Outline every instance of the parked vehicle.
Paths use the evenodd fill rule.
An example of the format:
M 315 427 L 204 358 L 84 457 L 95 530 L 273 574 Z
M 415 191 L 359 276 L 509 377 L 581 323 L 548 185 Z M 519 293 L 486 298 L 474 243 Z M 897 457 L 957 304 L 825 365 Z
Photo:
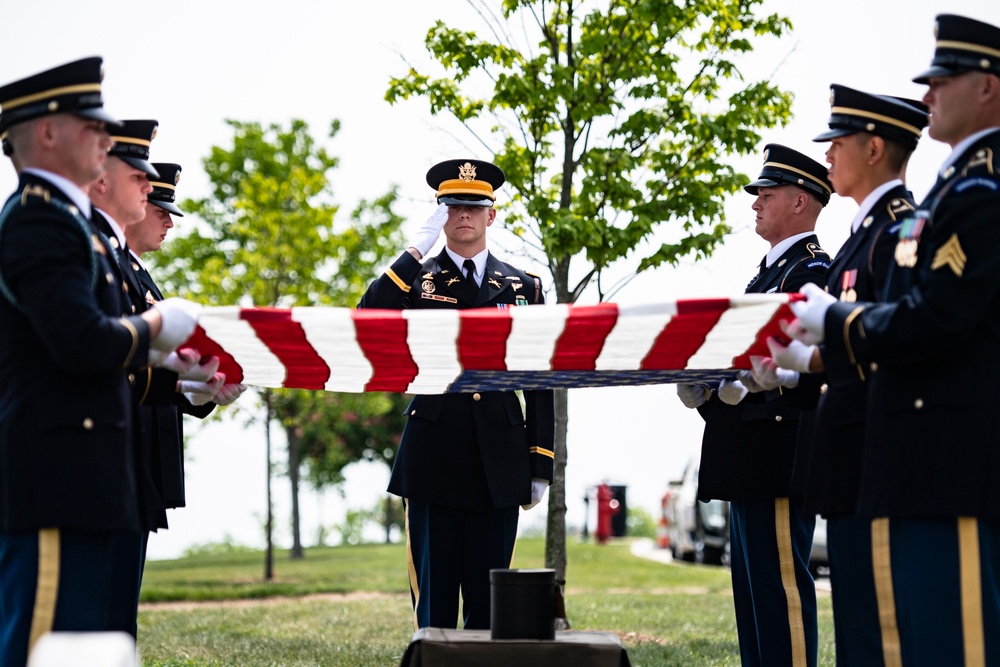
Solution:
M 714 500 L 703 502 L 697 501 L 697 491 L 699 460 L 696 456 L 686 465 L 681 478 L 668 483 L 668 495 L 664 509 L 668 524 L 668 533 L 673 557 L 682 560 L 707 564 L 728 565 L 730 549 L 729 538 L 729 505 L 728 501 Z

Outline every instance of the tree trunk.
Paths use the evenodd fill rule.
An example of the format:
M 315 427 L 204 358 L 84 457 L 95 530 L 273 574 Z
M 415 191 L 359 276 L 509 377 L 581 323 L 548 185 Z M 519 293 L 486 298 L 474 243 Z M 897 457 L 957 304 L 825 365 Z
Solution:
M 264 575 L 266 581 L 273 581 L 273 543 L 272 539 L 273 527 L 273 514 L 271 490 L 271 429 L 272 393 L 268 391 L 263 392 L 265 408 L 265 418 L 264 422 L 266 445 L 266 502 L 267 506 L 265 531 L 266 535 L 266 545 Z
M 302 559 L 304 555 L 300 534 L 299 488 L 300 472 L 298 439 L 293 425 L 285 429 L 288 443 L 288 473 L 290 481 L 292 506 L 292 535 L 293 543 L 290 555 L 292 559 Z
M 549 491 L 545 554 L 545 567 L 554 569 L 557 584 L 564 589 L 566 582 L 566 525 L 565 520 L 566 510 L 565 471 L 567 459 L 568 392 L 564 389 L 556 389 L 554 393 L 555 420 L 554 441 L 554 470 L 553 481 Z
M 384 518 L 385 540 L 386 545 L 391 543 L 391 529 L 393 522 L 393 512 L 392 499 L 391 495 L 386 494 L 384 502 Z

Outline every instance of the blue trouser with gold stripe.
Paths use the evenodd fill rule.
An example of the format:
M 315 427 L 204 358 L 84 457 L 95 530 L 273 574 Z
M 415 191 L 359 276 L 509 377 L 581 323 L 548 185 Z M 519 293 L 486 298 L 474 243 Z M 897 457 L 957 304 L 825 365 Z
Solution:
M 731 563 L 735 611 L 743 667 L 815 667 L 817 660 L 818 637 L 815 586 L 808 567 L 816 516 L 804 516 L 798 499 L 779 498 L 780 499 L 730 501 Z
M 891 575 L 888 569 L 888 519 L 873 520 L 850 515 L 828 517 L 827 533 L 836 645 L 836 658 L 838 667 L 863 666 L 867 667 L 898 666 L 899 638 L 892 596 Z
M 1000 523 L 966 518 L 935 520 L 893 518 L 889 522 L 889 551 L 897 621 L 900 635 L 902 664 L 906 667 L 939 666 L 943 665 L 973 667 L 1000 664 Z
M 117 604 L 112 595 L 114 572 L 112 555 L 120 540 L 135 540 L 135 533 L 110 531 L 85 531 L 61 529 L 47 529 L 35 532 L 0 532 L 0 665 L 20 666 L 26 663 L 30 647 L 44 634 L 51 631 L 107 631 L 107 618 Z
M 489 569 L 511 567 L 520 507 L 480 510 L 465 510 L 404 499 L 406 515 L 407 543 L 411 596 L 415 612 L 415 627 L 455 628 L 458 618 L 459 591 L 461 591 L 464 629 L 490 629 L 490 592 Z

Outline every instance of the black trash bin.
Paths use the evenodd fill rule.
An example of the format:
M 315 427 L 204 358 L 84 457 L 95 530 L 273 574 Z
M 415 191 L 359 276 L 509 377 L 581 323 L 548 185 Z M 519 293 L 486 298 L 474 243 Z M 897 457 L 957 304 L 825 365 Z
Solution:
M 491 597 L 491 639 L 527 639 L 550 640 L 555 638 L 554 613 L 555 569 L 490 569 Z

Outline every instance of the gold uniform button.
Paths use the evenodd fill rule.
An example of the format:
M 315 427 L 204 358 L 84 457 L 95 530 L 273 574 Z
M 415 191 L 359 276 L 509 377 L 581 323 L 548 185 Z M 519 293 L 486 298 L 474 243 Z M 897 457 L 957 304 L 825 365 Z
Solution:
M 106 275 L 106 279 L 108 284 L 112 284 L 114 281 L 114 277 L 110 271 Z
M 135 376 L 132 372 L 128 375 L 128 379 L 130 383 L 134 383 L 135 381 Z
M 776 422 L 781 422 L 782 420 L 783 419 L 781 415 L 778 415 L 774 417 Z
M 920 398 L 917 398 L 914 402 L 914 408 L 918 410 L 922 409 L 924 405 L 924 401 Z
M 82 425 L 85 430 L 92 430 L 94 425 L 94 423 L 92 419 L 88 417 L 84 419 Z
M 871 362 L 870 365 L 870 369 L 873 373 L 878 371 L 878 364 L 875 362 Z
M 473 398 L 474 401 L 479 401 L 481 398 L 481 394 L 477 392 L 478 393 L 474 393 L 472 398 Z
M 411 416 L 415 416 L 416 412 L 416 410 L 411 410 L 410 415 Z

